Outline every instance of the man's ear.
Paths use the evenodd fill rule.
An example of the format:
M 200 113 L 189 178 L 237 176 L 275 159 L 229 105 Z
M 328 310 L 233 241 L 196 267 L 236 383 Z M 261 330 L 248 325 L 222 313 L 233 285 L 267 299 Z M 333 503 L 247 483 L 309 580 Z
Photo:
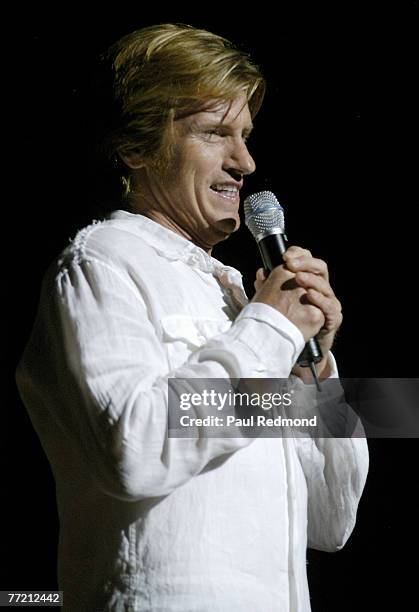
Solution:
M 134 150 L 130 150 L 126 151 L 127 150 L 120 149 L 117 154 L 120 159 L 126 166 L 132 170 L 137 170 L 145 166 L 145 163 L 139 153 Z

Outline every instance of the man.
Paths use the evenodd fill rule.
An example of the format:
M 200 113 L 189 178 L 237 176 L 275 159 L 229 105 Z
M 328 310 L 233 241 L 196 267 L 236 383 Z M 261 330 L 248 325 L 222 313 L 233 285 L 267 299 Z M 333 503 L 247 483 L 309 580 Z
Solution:
M 253 302 L 247 303 L 239 273 L 211 257 L 212 247 L 239 228 L 239 193 L 245 177 L 256 169 L 245 142 L 264 94 L 264 80 L 249 58 L 216 35 L 189 27 L 169 24 L 147 28 L 124 37 L 108 52 L 113 78 L 114 112 L 104 139 L 104 151 L 120 166 L 126 208 L 81 231 L 46 275 L 37 322 L 18 371 L 18 385 L 54 471 L 60 520 L 59 581 L 66 611 L 118 611 L 305 612 L 310 610 L 305 558 L 307 544 L 327 551 L 342 548 L 354 526 L 358 502 L 365 483 L 369 459 L 363 438 L 294 438 L 204 437 L 180 439 L 168 437 L 168 379 L 230 379 L 307 376 L 295 363 L 307 339 L 317 334 L 325 357 L 317 368 L 322 377 L 337 376 L 330 348 L 342 318 L 339 303 L 330 287 L 326 264 L 298 246 L 288 249 L 285 266 L 277 267 L 266 280 L 259 272 Z

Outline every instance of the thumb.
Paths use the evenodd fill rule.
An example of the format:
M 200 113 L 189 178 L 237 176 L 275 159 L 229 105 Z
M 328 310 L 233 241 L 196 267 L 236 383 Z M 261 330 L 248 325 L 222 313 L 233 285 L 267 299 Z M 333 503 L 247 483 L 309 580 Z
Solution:
M 256 291 L 261 288 L 261 287 L 266 280 L 268 276 L 268 274 L 267 270 L 263 268 L 259 268 L 256 273 L 256 279 L 254 283 L 254 288 L 255 286 Z

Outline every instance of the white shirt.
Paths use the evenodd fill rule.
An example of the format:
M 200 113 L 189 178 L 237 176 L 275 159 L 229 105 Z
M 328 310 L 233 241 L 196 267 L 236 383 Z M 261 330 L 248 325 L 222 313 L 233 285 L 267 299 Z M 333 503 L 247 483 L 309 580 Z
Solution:
M 59 584 L 64 593 L 64 610 L 78 612 L 108 611 L 199 612 L 309 612 L 310 606 L 306 571 L 306 546 L 332 551 L 342 547 L 351 533 L 368 469 L 368 449 L 364 438 L 214 438 L 180 439 L 167 437 L 167 377 L 198 378 L 288 377 L 305 341 L 301 333 L 286 317 L 264 303 L 247 303 L 239 272 L 222 264 L 182 237 L 142 216 L 116 210 L 109 219 L 83 229 L 46 274 L 35 327 L 17 373 L 19 389 L 52 466 L 56 482 L 60 527 L 59 550 Z

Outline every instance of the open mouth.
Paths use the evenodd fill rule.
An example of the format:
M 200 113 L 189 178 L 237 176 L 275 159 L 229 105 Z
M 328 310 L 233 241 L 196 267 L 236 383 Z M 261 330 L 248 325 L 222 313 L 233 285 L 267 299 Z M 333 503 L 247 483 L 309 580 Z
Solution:
M 232 201 L 236 201 L 239 196 L 239 189 L 233 186 L 215 185 L 211 185 L 210 189 L 219 195 L 219 196 Z

